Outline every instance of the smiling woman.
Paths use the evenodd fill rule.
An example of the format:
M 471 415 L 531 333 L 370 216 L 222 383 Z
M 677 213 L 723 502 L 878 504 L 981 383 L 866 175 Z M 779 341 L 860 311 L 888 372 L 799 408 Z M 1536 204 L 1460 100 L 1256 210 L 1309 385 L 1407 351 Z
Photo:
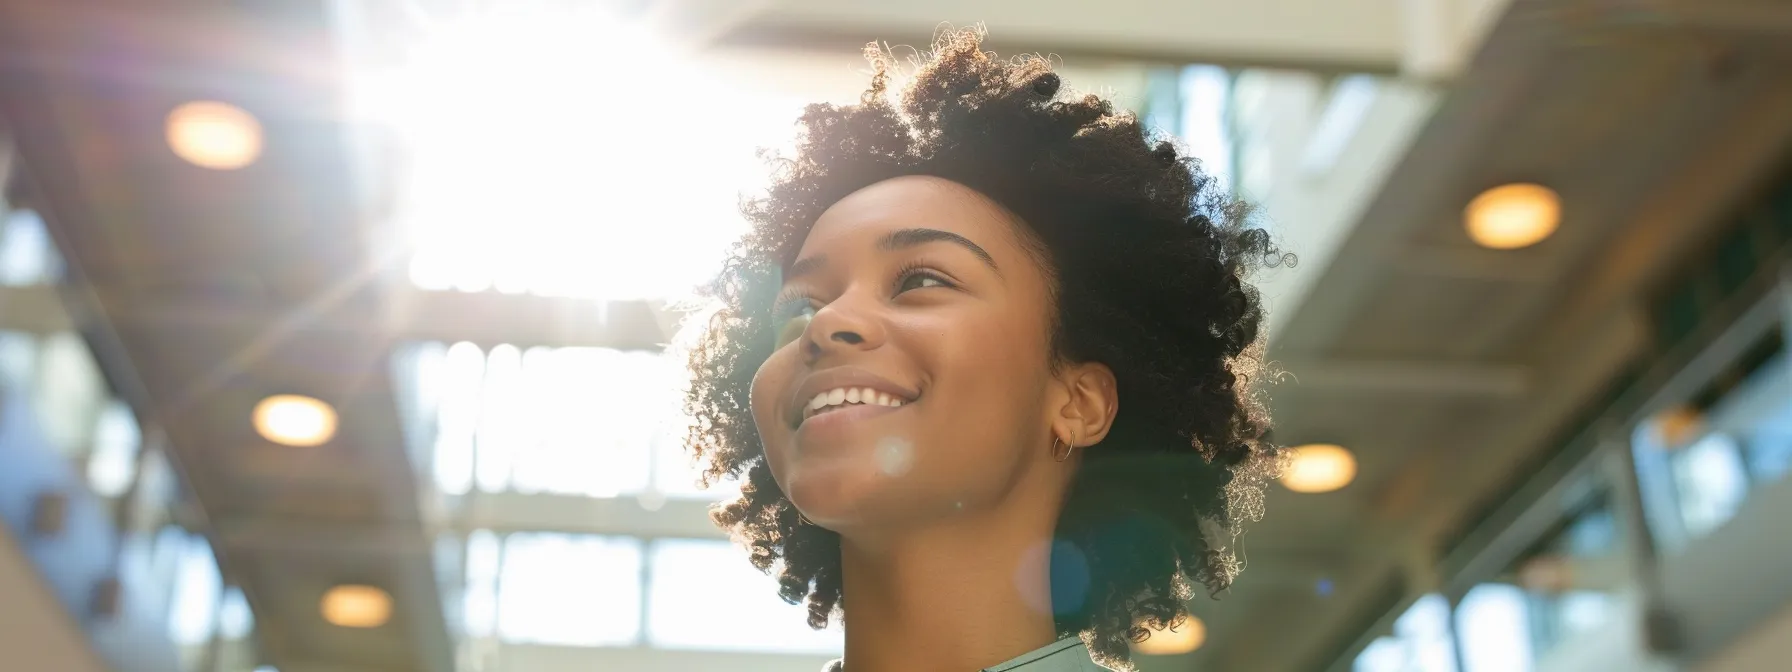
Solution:
M 854 672 L 922 669 L 1075 670 L 1130 667 L 1128 644 L 1185 619 L 1193 581 L 1223 591 L 1240 569 L 1233 544 L 1243 524 L 1260 516 L 1263 487 L 1284 459 L 1264 438 L 1261 302 L 1247 278 L 1256 267 L 1293 263 L 1246 221 L 1249 213 L 1168 142 L 1153 143 L 1135 119 L 1097 96 L 1068 96 L 1043 58 L 1000 60 L 980 50 L 980 31 L 948 32 L 904 86 L 888 51 L 868 49 L 875 75 L 859 105 L 808 107 L 794 154 L 777 158 L 770 191 L 744 208 L 752 227 L 710 290 L 722 305 L 691 354 L 691 444 L 712 478 L 741 478 L 741 497 L 718 508 L 713 518 L 749 548 L 754 565 L 777 574 L 785 600 L 808 602 L 810 625 L 820 628 L 839 615 L 846 625 L 846 667 Z

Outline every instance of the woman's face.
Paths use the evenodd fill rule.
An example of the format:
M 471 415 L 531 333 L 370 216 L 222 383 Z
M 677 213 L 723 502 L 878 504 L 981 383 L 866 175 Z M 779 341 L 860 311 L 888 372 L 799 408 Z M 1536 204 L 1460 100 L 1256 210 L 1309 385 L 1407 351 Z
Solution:
M 1023 243 L 1014 218 L 985 196 L 953 181 L 920 176 L 892 179 L 863 189 L 836 203 L 818 219 L 786 275 L 774 322 L 779 346 L 757 372 L 750 397 L 771 471 L 787 496 L 813 522 L 840 532 L 862 524 L 886 526 L 985 507 L 999 500 L 1033 468 L 1050 462 L 1049 278 Z

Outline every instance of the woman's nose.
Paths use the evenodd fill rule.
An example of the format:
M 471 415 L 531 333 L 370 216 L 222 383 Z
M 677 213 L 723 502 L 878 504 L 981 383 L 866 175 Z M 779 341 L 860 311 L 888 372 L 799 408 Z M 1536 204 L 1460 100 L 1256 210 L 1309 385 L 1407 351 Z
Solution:
M 820 309 L 811 320 L 805 340 L 805 351 L 811 363 L 831 353 L 841 353 L 852 350 L 870 350 L 882 345 L 884 332 L 880 315 L 881 304 L 867 297 L 849 295 L 839 298 Z

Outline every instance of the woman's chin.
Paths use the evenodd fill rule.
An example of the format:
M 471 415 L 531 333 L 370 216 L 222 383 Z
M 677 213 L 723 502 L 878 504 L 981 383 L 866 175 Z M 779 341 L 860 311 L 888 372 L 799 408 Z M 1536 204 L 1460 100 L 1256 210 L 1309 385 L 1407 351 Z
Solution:
M 826 464 L 804 463 L 790 470 L 781 486 L 789 499 L 811 522 L 833 529 L 854 524 L 869 515 L 876 515 L 880 507 L 872 503 L 890 485 L 888 477 L 881 475 L 874 466 L 831 460 Z

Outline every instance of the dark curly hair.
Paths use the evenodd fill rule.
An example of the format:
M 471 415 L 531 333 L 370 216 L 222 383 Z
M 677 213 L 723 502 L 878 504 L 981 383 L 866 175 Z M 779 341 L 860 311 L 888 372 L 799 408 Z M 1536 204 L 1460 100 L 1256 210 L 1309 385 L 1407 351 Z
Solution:
M 1127 643 L 1185 618 L 1194 580 L 1217 595 L 1243 567 L 1233 547 L 1244 523 L 1260 518 L 1265 481 L 1279 468 L 1282 453 L 1266 441 L 1261 300 L 1246 278 L 1258 267 L 1292 264 L 1261 229 L 1248 227 L 1249 206 L 1236 201 L 1170 141 L 1152 141 L 1135 117 L 1097 96 L 1060 95 L 1061 82 L 1043 57 L 1001 60 L 981 50 L 981 29 L 945 31 L 903 86 L 894 87 L 899 67 L 889 49 L 871 44 L 872 83 L 856 105 L 811 104 L 802 115 L 794 156 L 769 155 L 774 177 L 767 192 L 742 204 L 751 227 L 707 293 L 721 306 L 691 350 L 687 410 L 696 421 L 688 438 L 709 483 L 726 476 L 742 480 L 740 498 L 716 507 L 711 517 L 748 548 L 753 565 L 777 575 L 784 600 L 808 602 L 810 626 L 822 629 L 842 607 L 841 545 L 837 533 L 805 523 L 773 479 L 750 409 L 750 388 L 757 369 L 774 349 L 770 310 L 781 276 L 823 211 L 855 190 L 898 176 L 927 175 L 951 180 L 980 191 L 1016 214 L 1054 288 L 1053 364 L 1098 361 L 1113 370 L 1123 404 L 1103 444 L 1088 451 L 1059 519 L 1056 534 L 1084 559 L 1087 593 L 1053 596 L 1061 634 L 1078 633 L 1101 662 L 1129 668 Z

